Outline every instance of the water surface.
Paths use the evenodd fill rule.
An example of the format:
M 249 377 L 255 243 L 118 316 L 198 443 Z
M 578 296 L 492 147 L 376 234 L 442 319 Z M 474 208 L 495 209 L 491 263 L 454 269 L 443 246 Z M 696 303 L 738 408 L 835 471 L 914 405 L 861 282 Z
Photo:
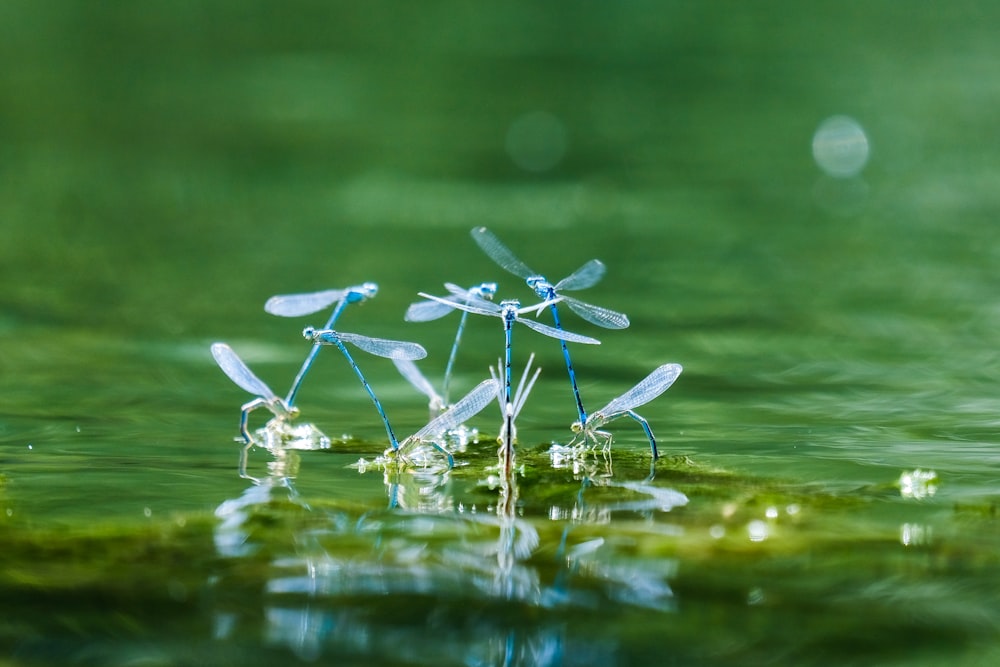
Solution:
M 999 154 L 994 144 L 995 10 L 985 2 L 901 10 L 896 4 L 668 3 L 511 5 L 473 9 L 461 3 L 308 4 L 277 11 L 266 3 L 146 3 L 140 8 L 13 2 L 0 9 L 0 261 L 0 532 L 3 540 L 0 645 L 10 665 L 331 662 L 354 664 L 989 664 L 999 656 L 996 367 Z M 386 448 L 383 426 L 343 359 L 325 350 L 299 395 L 303 416 L 334 440 L 327 451 L 251 454 L 252 482 L 237 475 L 239 406 L 249 398 L 212 364 L 208 344 L 225 339 L 277 391 L 284 394 L 308 348 L 299 331 L 326 317 L 283 320 L 261 310 L 267 296 L 377 281 L 380 295 L 343 315 L 343 330 L 420 342 L 430 353 L 422 367 L 437 381 L 458 317 L 418 325 L 401 321 L 416 292 L 495 279 L 503 298 L 530 299 L 527 287 L 489 262 L 467 234 L 486 224 L 532 266 L 557 281 L 594 256 L 609 266 L 603 282 L 579 296 L 629 314 L 631 328 L 605 332 L 567 314 L 566 328 L 602 339 L 601 347 L 572 347 L 583 400 L 595 409 L 667 361 L 685 365 L 676 386 L 644 409 L 665 456 L 651 470 L 647 442 L 637 423 L 618 421 L 612 450 L 564 465 L 548 451 L 568 439 L 575 411 L 557 343 L 523 329 L 515 332 L 515 362 L 536 352 L 543 375 L 519 419 L 521 472 L 505 494 L 494 475 L 499 411 L 491 406 L 474 422 L 485 435 L 450 473 L 359 471 L 354 465 Z M 853 117 L 868 142 L 867 162 L 851 177 L 825 173 L 812 141 L 825 118 Z M 426 402 L 384 360 L 358 358 L 401 436 L 427 420 Z M 474 386 L 504 349 L 498 320 L 471 319 L 458 363 L 457 392 Z M 917 470 L 934 472 L 932 484 L 909 483 Z

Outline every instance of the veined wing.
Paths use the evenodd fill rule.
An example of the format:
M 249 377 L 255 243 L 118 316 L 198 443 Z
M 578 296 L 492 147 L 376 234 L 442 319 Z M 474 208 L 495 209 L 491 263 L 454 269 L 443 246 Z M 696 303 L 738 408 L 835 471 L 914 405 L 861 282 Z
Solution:
M 408 439 L 406 441 L 425 441 L 438 437 L 445 432 L 462 424 L 470 418 L 477 414 L 487 405 L 496 399 L 498 382 L 494 379 L 487 379 L 482 382 L 445 412 L 432 420 Z
M 256 376 L 228 344 L 221 342 L 211 344 L 211 352 L 216 362 L 223 371 L 233 382 L 246 391 L 252 394 L 263 398 L 270 399 L 276 396 L 272 390 L 261 380 Z
M 579 300 L 572 297 L 562 296 L 562 301 L 574 312 L 582 318 L 595 325 L 610 329 L 624 329 L 630 325 L 629 319 L 625 314 Z
M 528 381 L 528 377 L 530 369 L 535 357 L 534 353 L 531 353 L 529 358 L 512 398 L 513 408 L 513 416 L 516 420 L 541 371 L 541 368 L 536 368 L 534 373 Z
M 596 412 L 607 417 L 633 409 L 651 401 L 666 391 L 674 382 L 681 373 L 683 367 L 679 364 L 672 363 L 660 366 L 633 387 Z
M 412 360 L 394 358 L 392 360 L 402 376 L 414 386 L 419 391 L 429 398 L 431 402 L 439 405 L 443 404 L 443 400 Z
M 471 230 L 471 236 L 480 248 L 499 266 L 505 270 L 524 279 L 534 276 L 539 274 L 533 271 L 516 256 L 489 230 L 485 227 L 478 227 Z
M 431 321 L 445 316 L 454 310 L 454 306 L 445 302 L 426 300 L 412 303 L 408 308 L 404 317 L 404 321 L 418 322 Z M 468 299 L 469 291 L 455 284 L 446 282 L 445 286 L 449 293 L 450 297 L 442 297 L 446 300 L 464 301 Z
M 483 315 L 500 316 L 501 312 L 500 306 L 490 301 L 477 298 L 471 298 L 464 302 L 431 295 L 421 292 L 417 293 L 423 297 L 432 301 L 447 305 L 447 306 L 465 311 Z
M 605 273 L 606 269 L 605 265 L 599 259 L 592 259 L 555 285 L 554 289 L 558 292 L 562 290 L 567 290 L 572 291 L 585 289 L 591 287 L 602 279 Z
M 452 298 L 462 299 L 470 294 L 470 290 L 449 282 L 445 282 L 444 285 L 447 290 L 450 294 Z
M 445 316 L 453 311 L 455 307 L 449 304 L 431 300 L 425 300 L 410 304 L 404 316 L 404 321 L 415 322 L 422 322 L 435 320 Z
M 523 318 L 518 318 L 516 321 L 538 332 L 548 336 L 569 342 L 573 342 L 587 344 L 600 344 L 599 340 L 546 325 L 531 319 Z
M 533 305 L 520 307 L 517 311 L 518 316 L 530 313 L 534 313 L 536 317 L 542 313 L 547 307 L 560 302 L 565 298 L 561 296 L 557 296 L 554 298 L 546 300 Z
M 496 383 L 496 393 L 495 397 L 500 408 L 502 419 L 505 415 L 505 387 L 504 382 L 499 379 L 504 376 L 504 366 L 502 361 L 499 359 L 496 367 L 490 366 L 489 370 L 491 377 Z
M 420 344 L 409 342 L 370 337 L 358 334 L 335 332 L 336 336 L 343 342 L 349 343 L 368 353 L 378 356 L 391 359 L 398 359 L 415 360 L 424 358 L 428 355 L 426 351 Z
M 315 292 L 298 294 L 275 295 L 269 298 L 266 302 L 264 307 L 265 311 L 271 314 L 286 317 L 295 317 L 313 313 L 323 309 L 342 299 L 346 295 L 348 290 L 338 289 L 332 289 Z
M 530 369 L 535 357 L 534 353 L 531 354 L 511 399 L 512 415 L 514 419 L 518 416 L 540 373 L 542 368 L 536 368 L 533 375 L 528 379 Z M 502 360 L 498 359 L 497 367 L 490 366 L 489 370 L 492 378 L 497 382 L 497 401 L 500 407 L 502 419 L 506 417 L 504 387 L 499 378 L 504 375 L 504 365 Z

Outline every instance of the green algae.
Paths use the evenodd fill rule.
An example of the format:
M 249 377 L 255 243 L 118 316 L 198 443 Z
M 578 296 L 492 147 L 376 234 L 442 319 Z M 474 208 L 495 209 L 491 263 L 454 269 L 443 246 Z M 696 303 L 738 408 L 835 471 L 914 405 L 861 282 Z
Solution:
M 437 633 L 441 623 L 464 627 L 469 646 L 491 632 L 526 633 L 529 628 L 558 627 L 565 642 L 613 638 L 620 654 L 636 657 L 653 650 L 651 632 L 685 659 L 720 665 L 732 660 L 753 664 L 775 658 L 816 665 L 840 642 L 850 641 L 853 653 L 892 661 L 915 651 L 954 656 L 997 640 L 995 593 L 1000 592 L 1000 540 L 991 503 L 971 508 L 903 499 L 896 484 L 846 490 L 749 475 L 698 462 L 698 457 L 669 457 L 657 463 L 651 480 L 648 457 L 594 453 L 585 457 L 586 475 L 550 466 L 542 446 L 522 449 L 511 511 L 501 510 L 503 489 L 489 483 L 496 456 L 488 452 L 468 457 L 444 479 L 419 479 L 419 471 L 355 473 L 376 485 L 410 485 L 423 496 L 444 493 L 437 503 L 373 507 L 335 494 L 301 496 L 290 478 L 263 480 L 213 513 L 168 516 L 144 522 L 42 527 L 10 521 L 0 525 L 0 592 L 11 614 L 0 628 L 0 642 L 33 653 L 44 637 L 60 636 L 72 646 L 111 639 L 193 635 L 203 642 L 214 617 L 239 617 L 241 626 L 260 627 L 262 608 L 310 609 L 349 615 L 359 632 Z M 310 638 L 334 653 L 347 650 L 344 637 L 317 632 Z M 687 501 L 665 509 L 654 493 L 681 492 Z M 972 587 L 960 605 L 942 603 L 948 592 Z M 302 469 L 327 452 L 305 452 Z M 448 636 L 452 652 L 466 645 L 460 636 Z M 164 664 L 184 662 L 168 647 Z M 474 620 L 461 614 L 471 604 L 477 610 Z M 373 648 L 361 654 L 376 658 L 384 653 Z M 94 614 L 99 608 L 114 608 L 114 614 Z M 239 540 L 224 539 L 234 529 Z

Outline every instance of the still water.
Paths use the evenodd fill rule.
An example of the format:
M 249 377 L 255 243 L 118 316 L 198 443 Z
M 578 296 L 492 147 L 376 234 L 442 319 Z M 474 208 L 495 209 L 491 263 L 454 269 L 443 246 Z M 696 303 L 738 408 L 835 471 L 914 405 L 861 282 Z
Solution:
M 476 8 L 466 4 L 220 2 L 93 6 L 71 2 L 7 2 L 0 11 L 0 601 L 0 651 L 9 665 L 366 664 L 486 665 L 799 664 L 982 665 L 1000 659 L 999 402 L 996 397 L 1000 150 L 996 147 L 996 8 L 986 2 L 898 8 L 896 3 L 518 3 Z M 388 446 L 379 417 L 342 356 L 324 349 L 298 395 L 302 418 L 331 437 L 327 450 L 249 453 L 248 478 L 239 476 L 239 407 L 252 398 L 222 375 L 208 351 L 212 341 L 226 340 L 267 384 L 283 396 L 310 346 L 299 333 L 327 316 L 277 319 L 261 308 L 268 296 L 378 282 L 378 296 L 344 313 L 341 330 L 420 343 L 429 351 L 420 368 L 439 383 L 459 315 L 423 324 L 402 321 L 418 291 L 443 294 L 443 283 L 499 282 L 498 298 L 532 299 L 524 282 L 497 268 L 469 238 L 473 226 L 487 225 L 527 263 L 556 281 L 596 256 L 609 267 L 603 280 L 578 297 L 629 314 L 630 328 L 605 331 L 564 311 L 564 327 L 603 342 L 570 346 L 583 400 L 596 409 L 666 362 L 685 366 L 674 387 L 643 408 L 663 457 L 652 466 L 646 436 L 632 419 L 612 422 L 613 448 L 567 460 L 552 453 L 569 439 L 576 411 L 558 342 L 520 327 L 513 334 L 516 369 L 534 352 L 542 375 L 518 419 L 518 471 L 506 485 L 497 473 L 495 404 L 471 421 L 484 435 L 458 454 L 452 471 L 364 467 Z M 427 402 L 384 359 L 356 357 L 401 438 L 427 422 Z M 472 388 L 505 351 L 500 321 L 471 315 L 456 364 L 455 392 Z

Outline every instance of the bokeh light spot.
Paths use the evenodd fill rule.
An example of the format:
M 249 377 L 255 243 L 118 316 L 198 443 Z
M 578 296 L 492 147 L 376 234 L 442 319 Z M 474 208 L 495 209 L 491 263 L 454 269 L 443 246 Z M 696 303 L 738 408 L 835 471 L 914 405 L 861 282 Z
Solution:
M 850 178 L 860 173 L 869 159 L 870 150 L 868 138 L 864 130 L 858 122 L 848 116 L 832 116 L 822 122 L 813 135 L 812 146 L 813 157 L 822 171 L 830 176 L 837 178 Z
M 766 523 L 761 520 L 752 520 L 747 526 L 749 539 L 754 542 L 761 542 L 768 538 L 769 534 L 769 529 Z

